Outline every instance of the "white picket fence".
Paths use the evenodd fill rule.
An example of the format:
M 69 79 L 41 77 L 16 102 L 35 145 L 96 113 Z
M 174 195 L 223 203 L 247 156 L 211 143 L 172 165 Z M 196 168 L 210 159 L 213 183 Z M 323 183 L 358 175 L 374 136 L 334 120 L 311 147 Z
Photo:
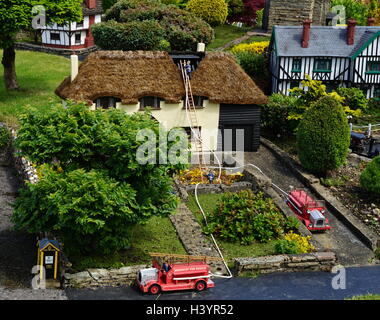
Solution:
M 369 124 L 364 126 L 360 126 L 354 125 L 351 123 L 350 124 L 350 128 L 352 132 L 354 130 L 365 131 L 368 137 L 371 137 L 373 132 L 375 132 L 380 131 L 380 123 L 378 124 Z

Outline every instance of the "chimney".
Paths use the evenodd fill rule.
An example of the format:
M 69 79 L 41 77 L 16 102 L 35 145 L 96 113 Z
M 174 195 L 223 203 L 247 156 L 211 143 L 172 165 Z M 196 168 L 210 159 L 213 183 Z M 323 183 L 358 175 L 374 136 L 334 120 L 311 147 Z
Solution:
M 370 17 L 369 17 L 367 21 L 367 25 L 370 26 L 374 26 L 375 24 L 375 19 Z
M 86 4 L 89 9 L 95 9 L 96 7 L 96 0 L 86 0 Z
M 355 19 L 350 19 L 348 20 L 347 37 L 347 44 L 349 45 L 353 45 L 355 40 L 355 28 L 357 23 Z
M 75 79 L 78 73 L 78 69 L 79 65 L 78 60 L 78 56 L 76 55 L 72 55 L 70 56 L 71 60 L 71 83 Z
M 301 42 L 302 48 L 307 48 L 309 47 L 310 33 L 311 25 L 312 21 L 309 19 L 308 19 L 303 22 L 303 27 L 302 44 Z

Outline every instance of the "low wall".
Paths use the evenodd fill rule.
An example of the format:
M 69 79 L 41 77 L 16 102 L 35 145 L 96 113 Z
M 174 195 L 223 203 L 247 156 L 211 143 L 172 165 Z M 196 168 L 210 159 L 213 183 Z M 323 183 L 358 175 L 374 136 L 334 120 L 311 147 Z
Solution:
M 310 253 L 298 255 L 281 255 L 265 256 L 254 258 L 235 258 L 235 274 L 239 275 L 244 272 L 257 272 L 264 273 L 287 272 L 314 271 L 330 271 L 335 266 L 337 261 L 335 253 L 331 252 L 317 252 L 313 253 Z
M 119 286 L 132 285 L 136 278 L 137 272 L 141 269 L 150 267 L 150 265 L 137 265 L 133 266 L 123 267 L 119 269 L 88 269 L 82 272 L 71 274 L 64 274 L 63 288 L 86 288 L 109 287 L 114 287 Z
M 16 50 L 22 50 L 40 52 L 59 55 L 64 56 L 69 56 L 75 54 L 81 56 L 85 56 L 92 52 L 96 51 L 99 49 L 95 46 L 89 47 L 90 48 L 78 49 L 68 49 L 60 48 L 46 47 L 42 45 L 34 44 L 26 42 L 16 42 L 15 47 Z

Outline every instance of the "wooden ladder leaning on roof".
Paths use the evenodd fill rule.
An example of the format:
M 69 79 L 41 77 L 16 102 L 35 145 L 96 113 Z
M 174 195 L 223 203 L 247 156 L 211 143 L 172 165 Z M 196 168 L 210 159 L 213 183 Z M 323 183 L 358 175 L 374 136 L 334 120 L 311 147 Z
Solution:
M 185 99 L 185 107 L 187 112 L 189 116 L 191 133 L 195 134 L 194 135 L 195 141 L 195 145 L 198 156 L 199 168 L 200 168 L 202 183 L 204 179 L 203 172 L 208 170 L 204 162 L 203 153 L 203 143 L 198 122 L 194 100 L 190 81 L 189 77 L 185 69 L 186 62 L 183 60 L 180 61 L 180 68 L 184 84 L 186 96 Z

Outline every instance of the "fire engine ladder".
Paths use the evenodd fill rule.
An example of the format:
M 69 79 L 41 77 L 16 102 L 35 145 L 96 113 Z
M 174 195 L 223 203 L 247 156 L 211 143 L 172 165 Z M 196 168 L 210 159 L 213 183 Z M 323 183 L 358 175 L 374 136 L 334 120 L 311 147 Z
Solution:
M 203 262 L 212 261 L 222 261 L 222 259 L 218 257 L 203 256 L 187 255 L 176 254 L 158 253 L 149 253 L 149 255 L 153 258 L 160 258 L 169 262 L 170 263 L 181 261 L 189 263 L 192 261 L 205 261 Z
M 203 180 L 203 176 L 202 172 L 207 170 L 206 166 L 204 162 L 203 151 L 203 143 L 198 122 L 194 100 L 190 81 L 189 77 L 185 69 L 186 62 L 182 59 L 180 62 L 180 67 L 184 84 L 186 94 L 185 99 L 185 106 L 188 118 L 190 125 L 191 132 L 193 133 L 195 146 L 198 157 L 198 161 L 200 169 L 202 176 L 202 182 Z

